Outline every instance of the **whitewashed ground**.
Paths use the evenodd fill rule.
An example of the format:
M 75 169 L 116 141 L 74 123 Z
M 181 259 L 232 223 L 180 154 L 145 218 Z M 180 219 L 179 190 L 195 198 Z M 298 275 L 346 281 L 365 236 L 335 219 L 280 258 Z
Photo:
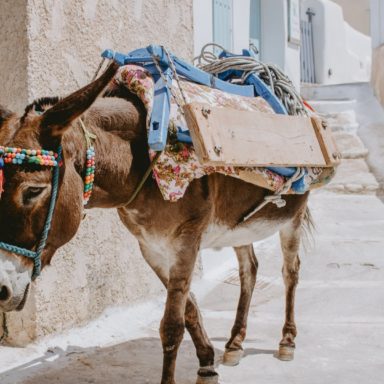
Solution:
M 378 384 L 383 382 L 384 364 L 384 257 L 383 253 L 384 237 L 384 208 L 380 201 L 372 196 L 361 196 L 329 195 L 321 193 L 314 196 L 311 206 L 317 225 L 316 246 L 302 257 L 301 282 L 298 290 L 296 308 L 298 332 L 295 361 L 287 363 L 280 362 L 272 357 L 272 350 L 277 348 L 283 316 L 283 291 L 282 282 L 277 273 L 279 252 L 277 242 L 270 241 L 255 247 L 259 254 L 261 278 L 258 283 L 262 286 L 255 293 L 246 349 L 249 353 L 239 366 L 233 369 L 223 367 L 219 368 L 223 383 L 316 383 L 333 383 L 342 384 L 367 383 Z M 208 317 L 217 318 L 218 329 L 209 323 L 209 333 L 214 337 L 222 334 L 222 330 L 230 325 L 232 303 L 225 305 L 215 300 L 212 294 L 203 303 L 203 307 L 211 308 Z M 228 297 L 223 288 L 217 290 L 218 297 Z
M 284 291 L 281 276 L 281 255 L 277 236 L 255 244 L 260 266 L 257 286 L 252 304 L 244 358 L 239 366 L 233 368 L 218 366 L 222 384 L 255 383 L 282 384 L 323 384 L 327 383 L 348 384 L 382 384 L 384 379 L 384 205 L 373 195 L 346 195 L 318 192 L 312 195 L 311 208 L 318 229 L 314 235 L 315 243 L 302 257 L 301 281 L 297 294 L 296 310 L 298 331 L 296 356 L 294 362 L 282 362 L 273 357 L 279 341 L 283 319 Z M 159 383 L 161 368 L 161 347 L 157 331 L 162 311 L 162 299 L 136 307 L 110 311 L 87 327 L 43 340 L 24 349 L 0 347 L 0 384 L 103 383 Z M 218 252 L 212 251 L 204 253 L 204 262 L 211 272 L 202 280 L 194 284 L 208 331 L 216 348 L 219 360 L 232 325 L 239 291 L 235 259 L 230 248 Z M 181 349 L 177 372 L 178 384 L 194 384 L 197 362 L 191 341 L 187 336 Z

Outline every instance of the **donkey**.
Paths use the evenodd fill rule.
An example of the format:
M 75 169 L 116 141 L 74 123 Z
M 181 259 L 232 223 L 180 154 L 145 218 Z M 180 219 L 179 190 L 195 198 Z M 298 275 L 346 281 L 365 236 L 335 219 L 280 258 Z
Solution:
M 98 79 L 63 99 L 46 98 L 33 102 L 21 118 L 4 108 L 0 108 L 0 145 L 19 148 L 42 149 L 54 151 L 61 145 L 63 153 L 59 174 L 59 187 L 50 230 L 41 258 L 42 268 L 48 265 L 57 249 L 67 243 L 75 235 L 83 216 L 83 178 L 85 171 L 87 145 L 80 123 L 97 136 L 96 149 L 94 191 L 86 207 L 116 208 L 122 222 L 137 239 L 143 256 L 167 289 L 165 310 L 160 327 L 160 335 L 163 348 L 163 367 L 161 384 L 175 384 L 175 368 L 177 353 L 186 327 L 195 345 L 199 364 L 197 383 L 218 383 L 218 377 L 214 367 L 214 349 L 204 329 L 200 313 L 195 300 L 189 291 L 195 263 L 199 250 L 206 248 L 233 246 L 240 264 L 241 294 L 235 323 L 226 348 L 225 360 L 232 364 L 237 363 L 241 355 L 251 297 L 255 285 L 258 263 L 251 243 L 279 231 L 284 260 L 283 275 L 286 288 L 286 302 L 285 321 L 279 346 L 279 356 L 285 360 L 292 359 L 295 345 L 296 329 L 294 317 L 294 301 L 300 263 L 298 254 L 302 225 L 307 217 L 307 195 L 286 195 L 286 206 L 280 209 L 270 203 L 244 222 L 243 217 L 252 211 L 269 192 L 264 189 L 231 177 L 215 174 L 193 181 L 189 187 L 184 198 L 175 203 L 164 201 L 154 179 L 148 178 L 134 201 L 130 197 L 150 165 L 147 145 L 146 111 L 140 100 L 124 88 L 118 88 L 106 97 L 98 98 L 117 71 L 118 65 L 113 62 Z M 52 170 L 45 166 L 4 164 L 5 185 L 0 202 L 0 241 L 35 251 L 42 232 L 49 207 L 52 190 Z M 31 259 L 3 249 L 0 253 L 0 311 L 21 310 L 25 304 L 35 265 Z

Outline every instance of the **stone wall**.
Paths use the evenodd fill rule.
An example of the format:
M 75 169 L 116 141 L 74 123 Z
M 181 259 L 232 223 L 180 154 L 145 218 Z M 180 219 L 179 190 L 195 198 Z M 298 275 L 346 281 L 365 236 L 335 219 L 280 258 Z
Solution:
M 192 0 L 1 0 L 0 8 L 0 103 L 21 112 L 23 107 L 34 98 L 51 95 L 64 95 L 86 84 L 92 77 L 100 61 L 100 52 L 107 48 L 123 52 L 153 43 L 164 44 L 182 57 L 191 60 L 193 52 Z M 34 285 L 28 304 L 22 312 L 7 315 L 10 335 L 7 342 L 16 345 L 22 345 L 37 337 L 85 323 L 99 314 L 108 306 L 133 303 L 157 294 L 161 288 L 155 276 L 142 259 L 136 241 L 120 223 L 115 211 L 91 210 L 83 222 L 76 237 L 56 254 L 51 266 L 47 267 Z
M 28 59 L 27 17 L 27 10 L 25 4 L 26 0 L 2 0 L 0 3 L 0 104 L 3 104 L 15 110 L 22 111 L 28 100 L 27 69 Z
M 63 94 L 87 83 L 92 77 L 99 63 L 101 51 L 108 48 L 123 52 L 157 43 L 165 45 L 182 57 L 189 59 L 193 56 L 192 0 L 32 0 L 28 0 L 28 39 L 29 43 L 28 64 L 29 100 L 47 94 Z

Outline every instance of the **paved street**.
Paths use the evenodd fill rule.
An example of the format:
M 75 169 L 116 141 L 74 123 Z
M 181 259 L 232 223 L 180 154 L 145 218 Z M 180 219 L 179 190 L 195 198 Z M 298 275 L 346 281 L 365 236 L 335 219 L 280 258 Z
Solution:
M 316 225 L 313 240 L 309 239 L 301 255 L 302 265 L 296 305 L 296 317 L 298 332 L 295 361 L 283 362 L 273 357 L 280 339 L 284 310 L 284 289 L 280 271 L 282 258 L 277 235 L 254 245 L 259 261 L 258 280 L 251 307 L 247 339 L 245 343 L 245 356 L 238 367 L 226 367 L 219 364 L 222 353 L 234 319 L 239 289 L 235 256 L 230 249 L 204 252 L 205 277 L 195 282 L 193 287 L 201 307 L 206 327 L 216 347 L 221 384 L 255 383 L 282 384 L 322 384 L 326 383 L 349 384 L 379 384 L 383 382 L 384 362 L 384 204 L 374 195 L 379 185 L 365 163 L 366 147 L 352 135 L 344 147 L 346 160 L 336 178 L 328 188 L 312 193 L 310 206 Z M 24 349 L 0 347 L 0 380 L 1 384 L 102 383 L 159 383 L 162 352 L 157 330 L 162 312 L 162 299 L 135 307 L 111 310 L 87 327 L 43 340 Z M 178 384 L 194 384 L 197 362 L 191 341 L 187 336 L 179 354 L 177 373 Z M 354 173 L 360 176 L 350 181 Z

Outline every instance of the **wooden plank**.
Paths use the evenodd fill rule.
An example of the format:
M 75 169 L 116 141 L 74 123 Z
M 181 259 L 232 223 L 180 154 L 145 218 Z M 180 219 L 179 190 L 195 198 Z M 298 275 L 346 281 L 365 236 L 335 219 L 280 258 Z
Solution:
M 198 103 L 191 103 L 183 106 L 184 113 L 197 156 L 202 164 L 206 164 L 213 161 L 217 165 L 225 165 L 225 160 L 220 152 L 214 149 L 217 148 L 221 148 L 221 143 L 219 140 L 219 136 L 214 130 L 200 130 L 199 121 L 201 118 L 200 114 L 203 114 L 205 109 L 210 110 L 207 106 L 203 107 L 203 105 Z
M 228 107 L 214 107 L 201 103 L 191 103 L 184 106 L 185 115 L 198 158 L 201 163 L 214 166 L 229 165 L 250 167 L 259 166 L 276 166 L 280 167 L 301 166 L 311 166 L 322 167 L 333 166 L 334 162 L 329 158 L 328 142 L 328 138 L 323 136 L 322 143 L 327 159 L 323 154 L 323 150 L 318 140 L 318 133 L 309 117 L 295 116 L 286 116 L 255 111 L 242 111 Z
M 336 166 L 340 163 L 341 159 L 341 155 L 338 149 L 335 141 L 333 137 L 331 129 L 319 118 L 313 117 L 312 119 L 312 123 L 314 127 L 315 131 L 327 165 L 331 167 Z
M 269 185 L 267 181 L 261 174 L 254 172 L 250 170 L 243 169 L 239 171 L 239 178 L 247 182 L 261 187 L 273 191 L 273 188 Z

